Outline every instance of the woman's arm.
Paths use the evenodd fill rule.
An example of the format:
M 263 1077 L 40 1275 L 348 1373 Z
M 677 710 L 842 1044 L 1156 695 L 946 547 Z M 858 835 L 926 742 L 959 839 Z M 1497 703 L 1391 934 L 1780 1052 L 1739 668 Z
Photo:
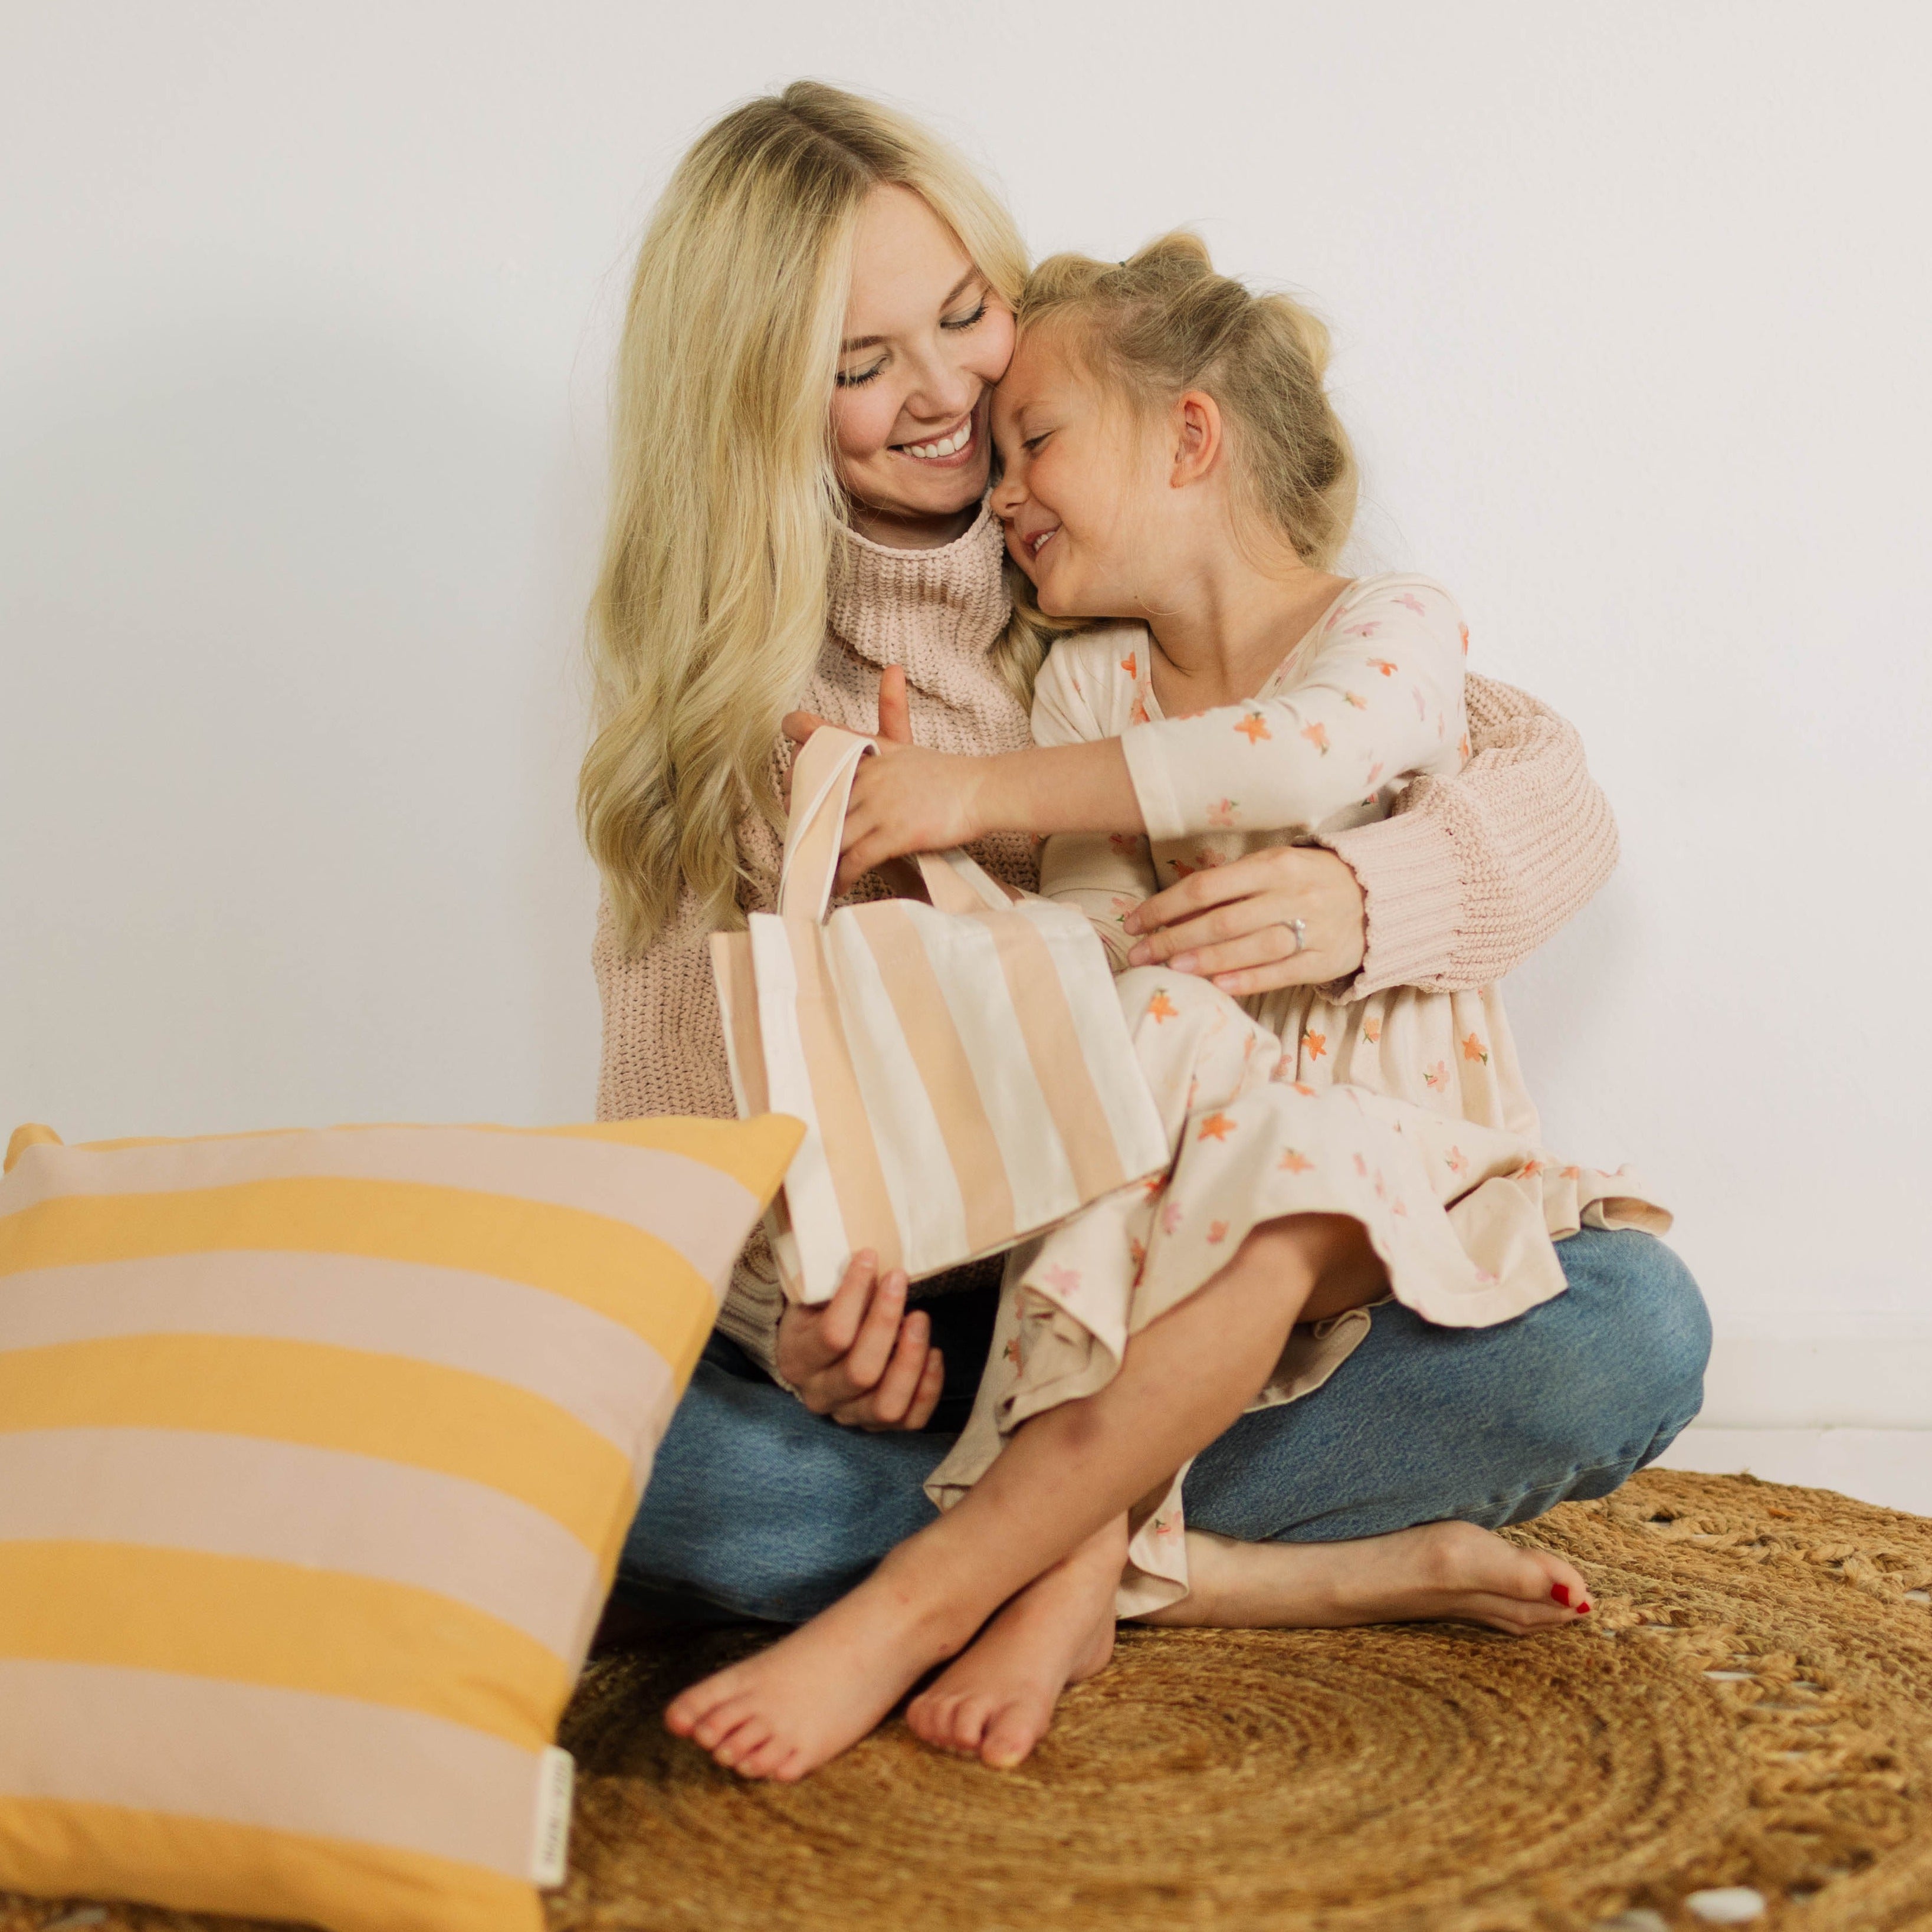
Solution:
M 1492 983 L 1515 968 L 1579 911 L 1607 880 L 1618 858 L 1618 834 L 1609 801 L 1588 772 L 1581 736 L 1573 726 L 1530 694 L 1472 674 L 1465 681 L 1473 755 L 1456 776 L 1417 779 L 1390 819 L 1339 834 L 1324 842 L 1351 866 L 1367 901 L 1368 946 L 1360 970 L 1347 990 L 1354 998 L 1400 984 L 1454 992 Z
M 928 1317 L 905 1310 L 907 1284 L 903 1274 L 875 1279 L 876 1270 L 856 1260 L 831 1308 L 806 1311 L 785 1301 L 761 1227 L 754 1230 L 736 1264 L 716 1325 L 776 1381 L 814 1411 L 859 1428 L 918 1430 L 930 1417 L 943 1382 L 944 1361 L 930 1344 Z M 734 1119 L 736 1115 L 710 952 L 710 928 L 688 892 L 670 924 L 640 953 L 626 953 L 619 944 L 608 905 L 601 905 L 592 958 L 603 1011 L 603 1052 L 596 1116 L 602 1120 L 673 1114 Z M 748 818 L 739 832 L 760 876 L 776 877 L 779 855 L 775 837 Z
M 1490 984 L 1511 970 L 1586 904 L 1615 867 L 1618 837 L 1607 802 L 1588 772 L 1580 735 L 1565 722 L 1528 693 L 1471 674 L 1464 688 L 1473 755 L 1456 776 L 1414 780 L 1389 819 L 1331 836 L 1323 842 L 1346 866 L 1366 905 L 1366 947 L 1337 968 L 1342 952 L 1328 944 L 1264 961 L 1255 952 L 1257 934 L 1296 914 L 1309 919 L 1312 936 L 1337 923 L 1311 900 L 1305 907 L 1306 848 L 1258 853 L 1170 887 L 1130 916 L 1129 928 L 1143 936 L 1130 958 L 1212 976 L 1244 968 L 1233 993 L 1335 980 L 1335 997 L 1358 998 L 1396 985 L 1455 992 Z

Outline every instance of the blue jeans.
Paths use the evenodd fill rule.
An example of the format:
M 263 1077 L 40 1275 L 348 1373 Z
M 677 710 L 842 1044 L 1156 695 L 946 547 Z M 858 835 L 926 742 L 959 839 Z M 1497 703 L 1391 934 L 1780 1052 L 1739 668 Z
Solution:
M 1371 1536 L 1447 1518 L 1494 1527 L 1534 1517 L 1564 1498 L 1603 1496 L 1661 1453 L 1700 1408 L 1711 1328 L 1696 1284 L 1670 1248 L 1642 1233 L 1586 1231 L 1558 1245 L 1568 1292 L 1504 1324 L 1478 1330 L 1432 1327 L 1396 1304 L 1375 1309 L 1370 1334 L 1324 1388 L 1294 1402 L 1245 1414 L 1194 1461 L 1184 1490 L 1188 1526 L 1244 1540 L 1328 1541 Z M 995 1297 L 970 1292 L 933 1300 L 934 1338 L 946 1352 L 948 1390 L 934 1427 L 922 1433 L 865 1434 L 813 1415 L 723 1337 L 713 1337 L 668 1430 L 620 1563 L 620 1583 L 668 1609 L 796 1622 L 816 1613 L 860 1582 L 892 1547 L 934 1518 L 921 1484 L 950 1448 L 983 1366 Z

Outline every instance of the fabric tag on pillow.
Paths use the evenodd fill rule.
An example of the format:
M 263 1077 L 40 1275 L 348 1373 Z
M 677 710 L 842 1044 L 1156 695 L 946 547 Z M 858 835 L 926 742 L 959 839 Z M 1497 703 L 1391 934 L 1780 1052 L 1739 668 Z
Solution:
M 570 1752 L 551 1746 L 542 1752 L 538 1783 L 536 1829 L 530 1873 L 531 1880 L 539 1887 L 556 1888 L 566 1883 L 575 1767 Z

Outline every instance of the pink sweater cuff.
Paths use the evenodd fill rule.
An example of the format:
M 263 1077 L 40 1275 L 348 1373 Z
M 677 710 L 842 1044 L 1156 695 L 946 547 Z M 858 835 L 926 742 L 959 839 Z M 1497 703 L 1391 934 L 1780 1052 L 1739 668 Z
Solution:
M 1367 931 L 1365 960 L 1354 979 L 1340 983 L 1335 997 L 1356 1000 L 1393 986 L 1428 986 L 1450 974 L 1463 908 L 1462 880 L 1454 842 L 1440 814 L 1417 810 L 1333 835 L 1321 842 L 1348 865 L 1365 895 Z

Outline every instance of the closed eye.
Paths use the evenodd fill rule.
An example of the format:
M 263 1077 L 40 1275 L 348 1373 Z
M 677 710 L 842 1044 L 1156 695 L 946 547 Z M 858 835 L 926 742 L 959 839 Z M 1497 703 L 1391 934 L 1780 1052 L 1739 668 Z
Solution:
M 840 370 L 835 374 L 836 386 L 846 388 L 860 386 L 873 380 L 882 372 L 885 364 L 884 359 L 881 360 L 869 368 L 859 371 Z
M 949 330 L 960 331 L 971 328 L 983 319 L 987 311 L 987 302 L 982 296 L 975 308 L 964 315 L 942 320 L 941 327 Z

